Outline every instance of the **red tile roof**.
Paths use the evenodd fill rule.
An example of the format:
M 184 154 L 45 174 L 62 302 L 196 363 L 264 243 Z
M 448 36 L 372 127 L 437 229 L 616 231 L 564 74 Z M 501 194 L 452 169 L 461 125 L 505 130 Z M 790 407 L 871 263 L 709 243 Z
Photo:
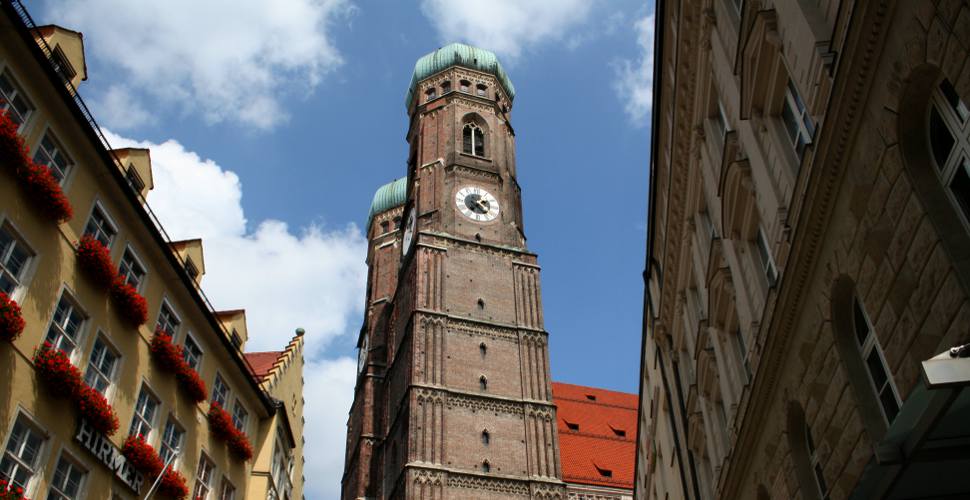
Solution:
M 552 382 L 553 398 L 557 410 L 563 479 L 565 482 L 610 487 L 633 490 L 634 485 L 634 474 L 638 399 L 637 395 L 589 387 Z
M 245 357 L 251 366 L 255 377 L 260 381 L 268 376 L 274 365 L 281 355 L 283 355 L 284 351 L 270 351 L 266 352 L 255 352 L 245 353 Z

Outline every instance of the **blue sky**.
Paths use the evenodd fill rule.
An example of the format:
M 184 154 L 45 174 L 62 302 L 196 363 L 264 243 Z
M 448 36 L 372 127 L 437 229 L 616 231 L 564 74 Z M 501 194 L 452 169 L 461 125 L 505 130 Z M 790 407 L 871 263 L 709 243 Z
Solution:
M 365 243 L 361 235 L 374 189 L 405 173 L 407 118 L 403 100 L 416 58 L 446 43 L 460 40 L 497 51 L 517 90 L 512 120 L 516 133 L 528 247 L 539 255 L 554 380 L 636 392 L 640 338 L 648 160 L 652 5 L 629 0 L 495 0 L 478 5 L 438 0 L 399 2 L 339 0 L 134 2 L 123 0 L 46 0 L 28 4 L 38 23 L 57 23 L 84 32 L 89 78 L 79 89 L 115 147 L 138 143 L 152 148 L 156 187 L 148 200 L 174 238 L 203 236 L 207 258 L 204 288 L 218 308 L 247 308 L 254 351 L 281 348 L 298 325 L 308 331 L 308 498 L 335 498 L 341 469 L 346 416 L 352 396 L 356 334 L 362 319 Z

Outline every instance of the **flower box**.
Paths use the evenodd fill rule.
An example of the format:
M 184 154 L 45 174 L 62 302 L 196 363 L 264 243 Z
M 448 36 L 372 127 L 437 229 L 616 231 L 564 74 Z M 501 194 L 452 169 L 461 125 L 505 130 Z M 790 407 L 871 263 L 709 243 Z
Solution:
M 117 274 L 108 249 L 99 241 L 90 235 L 84 235 L 78 243 L 76 252 L 78 264 L 82 271 L 99 286 L 104 289 L 111 287 L 115 280 Z
M 60 185 L 46 166 L 35 164 L 30 160 L 28 150 L 17 130 L 18 126 L 9 118 L 5 112 L 0 112 L 0 166 L 5 167 L 14 174 L 27 193 L 30 200 L 50 218 L 56 222 L 65 222 L 71 219 L 73 213 L 71 205 L 64 195 Z
M 251 459 L 253 455 L 253 449 L 245 433 L 236 428 L 229 413 L 217 402 L 212 402 L 207 416 L 210 428 L 210 432 L 219 439 L 226 442 L 231 452 L 243 461 L 247 461 Z
M 84 384 L 79 390 L 75 403 L 79 412 L 95 429 L 108 436 L 112 435 L 119 429 L 119 421 L 117 416 L 105 397 L 98 391 Z
M 166 332 L 161 330 L 157 330 L 154 335 L 150 345 L 150 349 L 152 357 L 164 371 L 177 374 L 181 368 L 184 362 L 181 346 L 175 345 L 172 341 L 172 336 Z
M 21 310 L 17 302 L 10 298 L 6 293 L 0 292 L 0 340 L 11 342 L 15 341 L 21 334 L 25 326 Z
M 253 455 L 253 449 L 248 439 L 245 434 L 237 430 L 233 435 L 228 442 L 229 449 L 240 459 L 243 461 L 247 461 L 251 459 Z
M 22 487 L 16 486 L 7 482 L 8 481 L 0 478 L 0 500 L 29 500 L 24 497 L 24 491 Z
M 164 464 L 160 457 L 151 445 L 147 443 L 143 436 L 139 435 L 137 436 L 129 436 L 125 441 L 122 447 L 122 453 L 132 467 L 153 479 L 162 471 Z
M 207 389 L 205 384 L 197 372 L 183 362 L 182 366 L 176 375 L 178 384 L 188 398 L 196 403 L 200 403 L 208 399 Z
M 117 310 L 126 323 L 133 327 L 137 327 L 146 323 L 148 318 L 147 302 L 143 296 L 131 285 L 127 283 L 124 276 L 116 276 L 111 286 L 110 294 Z
M 71 362 L 68 356 L 62 351 L 54 348 L 49 342 L 45 342 L 35 353 L 33 362 L 39 377 L 49 388 L 55 396 L 74 400 L 83 385 L 82 377 L 79 371 Z
M 171 468 L 165 471 L 159 484 L 158 491 L 159 495 L 178 500 L 185 499 L 189 493 L 186 480 L 179 472 Z

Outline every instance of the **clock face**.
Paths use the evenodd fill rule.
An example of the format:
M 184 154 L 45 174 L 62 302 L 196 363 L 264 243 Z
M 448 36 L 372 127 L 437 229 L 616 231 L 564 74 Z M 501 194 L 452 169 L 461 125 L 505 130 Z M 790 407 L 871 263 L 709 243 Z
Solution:
M 405 225 L 402 241 L 402 257 L 408 253 L 413 242 L 414 233 L 416 225 L 415 212 L 413 208 L 409 212 Z
M 468 186 L 457 191 L 455 198 L 455 202 L 457 207 L 462 214 L 471 219 L 482 222 L 487 222 L 496 219 L 499 214 L 499 204 L 496 198 L 490 193 L 478 187 Z

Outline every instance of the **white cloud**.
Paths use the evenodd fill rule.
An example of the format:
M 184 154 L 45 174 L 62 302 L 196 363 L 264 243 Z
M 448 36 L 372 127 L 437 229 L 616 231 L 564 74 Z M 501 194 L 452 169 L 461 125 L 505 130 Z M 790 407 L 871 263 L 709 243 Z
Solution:
M 202 286 L 216 307 L 222 309 L 246 308 L 249 331 L 248 351 L 279 350 L 291 339 L 295 326 L 306 328 L 306 387 L 313 388 L 313 397 L 305 398 L 307 498 L 337 498 L 342 471 L 347 414 L 353 399 L 357 363 L 346 356 L 328 355 L 327 344 L 336 337 L 354 332 L 362 313 L 366 274 L 366 241 L 355 224 L 333 230 L 317 223 L 294 232 L 281 220 L 264 220 L 249 232 L 241 204 L 242 186 L 236 174 L 170 140 L 160 144 L 135 141 L 106 132 L 112 147 L 148 147 L 151 153 L 155 189 L 148 196 L 149 204 L 173 239 L 203 238 L 206 272 Z
M 630 120 L 639 125 L 646 125 L 646 119 L 651 110 L 653 96 L 652 85 L 654 57 L 654 13 L 635 22 L 634 27 L 637 34 L 637 41 L 640 53 L 636 61 L 626 60 L 620 61 L 616 68 L 617 78 L 615 85 L 615 90 L 621 101 L 625 102 L 625 110 Z
M 111 85 L 102 95 L 95 98 L 92 102 L 94 108 L 98 110 L 98 115 L 107 123 L 116 128 L 129 129 L 143 125 L 151 121 L 151 115 L 132 94 L 130 89 L 124 85 Z
M 270 128 L 286 120 L 287 116 L 280 103 L 283 94 L 296 91 L 304 93 L 312 90 L 324 75 L 343 62 L 330 33 L 333 23 L 344 19 L 353 10 L 348 0 L 290 0 L 283 2 L 256 0 L 171 0 L 163 2 L 135 2 L 128 0 L 54 0 L 47 15 L 61 23 L 83 32 L 89 56 L 104 62 L 109 71 L 103 77 L 125 81 L 142 96 L 150 96 L 159 108 L 176 105 L 186 112 L 200 112 L 208 123 L 232 121 L 264 129 Z M 109 126 L 124 127 L 123 121 L 109 122 Z
M 424 14 L 434 26 L 443 42 L 464 41 L 499 53 L 511 59 L 517 58 L 524 49 L 542 42 L 564 40 L 569 31 L 584 21 L 596 3 L 594 0 L 494 0 L 487 2 L 465 2 L 449 0 L 422 0 L 421 7 Z

